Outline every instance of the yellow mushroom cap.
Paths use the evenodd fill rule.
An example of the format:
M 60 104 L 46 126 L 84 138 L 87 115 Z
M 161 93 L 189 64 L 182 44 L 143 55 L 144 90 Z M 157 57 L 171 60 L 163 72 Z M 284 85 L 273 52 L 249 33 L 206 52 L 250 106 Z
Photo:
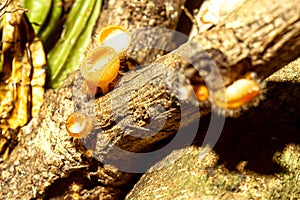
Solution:
M 259 95 L 261 89 L 258 83 L 257 84 L 254 80 L 244 79 L 240 79 L 236 81 L 231 85 L 229 86 L 224 90 L 226 91 L 222 90 L 216 92 L 213 97 L 214 104 L 221 108 L 226 108 L 233 109 L 238 108 L 244 105 L 252 100 Z
M 110 47 L 106 46 L 101 46 L 91 50 L 85 57 L 82 62 L 81 69 L 82 75 L 85 80 L 91 85 L 96 85 L 101 88 L 104 94 L 108 92 L 109 91 L 108 86 L 113 80 L 117 77 L 120 65 L 119 57 L 116 51 Z
M 103 27 L 99 33 L 99 40 L 102 45 L 111 47 L 112 48 L 119 54 L 121 54 L 125 52 L 129 47 L 131 40 L 131 36 L 130 34 L 124 27 L 116 25 L 111 25 L 109 26 Z
M 86 116 L 78 112 L 75 112 L 69 116 L 66 122 L 66 127 L 68 132 L 72 137 L 77 138 L 84 138 L 89 134 L 92 129 L 92 121 Z

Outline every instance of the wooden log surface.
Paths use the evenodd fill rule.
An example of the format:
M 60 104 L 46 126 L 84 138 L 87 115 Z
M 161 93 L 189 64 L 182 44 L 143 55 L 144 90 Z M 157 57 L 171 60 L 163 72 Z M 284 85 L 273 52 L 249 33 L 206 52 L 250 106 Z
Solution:
M 45 101 L 38 116 L 22 129 L 19 135 L 19 143 L 10 156 L 8 160 L 1 164 L 1 189 L 0 194 L 4 199 L 17 198 L 27 199 L 36 198 L 52 199 L 70 198 L 80 192 L 81 199 L 119 199 L 125 196 L 124 192 L 131 188 L 129 183 L 135 176 L 134 171 L 125 172 L 112 165 L 122 163 L 127 167 L 134 162 L 131 152 L 149 152 L 157 143 L 174 136 L 178 130 L 179 126 L 187 126 L 211 110 L 209 104 L 200 104 L 200 112 L 196 99 L 185 92 L 191 89 L 189 84 L 195 80 L 200 82 L 204 80 L 210 87 L 212 93 L 242 77 L 248 72 L 256 72 L 260 81 L 299 56 L 300 36 L 300 1 L 253 1 L 249 0 L 216 27 L 198 35 L 175 51 L 160 58 L 140 70 L 126 73 L 120 78 L 116 88 L 107 94 L 92 101 L 95 120 L 93 132 L 89 137 L 81 141 L 75 140 L 66 132 L 65 121 L 79 106 L 84 107 L 83 102 L 90 102 L 88 95 L 82 92 L 82 79 L 78 71 L 69 76 L 62 87 L 56 92 L 48 89 Z M 186 70 L 191 68 L 190 62 L 197 73 L 187 74 Z M 120 148 L 124 150 L 125 154 L 116 154 Z M 217 65 L 207 59 L 209 55 Z M 74 182 L 81 187 L 78 191 Z M 142 135 L 152 137 L 138 138 Z M 89 147 L 88 151 L 83 147 Z M 204 78 L 200 75 L 206 74 Z M 182 113 L 182 108 L 186 108 Z

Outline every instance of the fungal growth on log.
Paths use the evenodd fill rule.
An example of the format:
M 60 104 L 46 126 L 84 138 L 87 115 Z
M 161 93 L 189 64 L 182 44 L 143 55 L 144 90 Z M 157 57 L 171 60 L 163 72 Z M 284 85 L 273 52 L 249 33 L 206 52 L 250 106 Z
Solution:
M 75 112 L 69 116 L 66 122 L 66 127 L 68 132 L 72 137 L 77 138 L 86 138 L 92 129 L 93 128 L 93 124 L 91 119 L 83 114 L 79 112 Z
M 131 36 L 130 34 L 124 27 L 116 25 L 110 25 L 101 29 L 101 30 L 97 35 L 96 33 L 98 39 L 95 40 L 98 41 L 99 41 L 101 45 L 110 47 L 114 49 L 117 53 L 121 55 L 126 52 L 127 48 L 128 49 L 131 42 Z
M 131 40 L 130 34 L 123 27 L 114 25 L 109 26 L 105 27 L 96 35 L 98 43 L 95 44 L 89 49 L 84 57 L 80 67 L 82 75 L 87 82 L 92 88 L 96 86 L 101 88 L 103 94 L 106 94 L 109 90 L 109 85 L 117 76 L 119 71 L 120 65 L 120 58 L 124 57 L 126 51 L 129 47 Z
M 192 184 L 197 190 L 196 194 L 207 195 L 209 190 L 209 198 L 216 193 L 220 198 L 235 197 L 239 199 L 247 198 L 284 199 L 274 195 L 272 188 L 286 194 L 283 181 L 291 181 L 289 185 L 295 186 L 295 177 L 300 171 L 294 163 L 290 173 L 276 166 L 270 165 L 277 169 L 266 176 L 247 169 L 263 166 L 264 162 L 257 164 L 256 160 L 268 158 L 270 162 L 285 145 L 299 140 L 287 140 L 283 143 L 281 139 L 291 137 L 290 127 L 280 121 L 292 123 L 292 138 L 299 129 L 299 106 L 289 107 L 289 103 L 298 98 L 291 89 L 286 92 L 281 85 L 277 92 L 275 86 L 265 104 L 270 107 L 276 106 L 276 110 L 264 110 L 262 115 L 259 109 L 247 110 L 242 117 L 225 121 L 225 115 L 235 116 L 252 105 L 256 105 L 261 98 L 264 88 L 263 80 L 300 56 L 300 1 L 248 0 L 229 15 L 217 24 L 179 45 L 173 48 L 139 50 L 146 45 L 160 44 L 164 47 L 169 47 L 174 42 L 172 34 L 163 35 L 166 29 L 176 29 L 185 0 L 148 0 L 144 1 L 132 0 L 119 1 L 109 0 L 106 8 L 102 9 L 93 37 L 89 38 L 92 43 L 80 62 L 76 63 L 79 68 L 68 76 L 57 90 L 48 88 L 43 103 L 36 117 L 32 118 L 28 124 L 21 128 L 16 139 L 18 143 L 6 160 L 0 164 L 0 196 L 4 199 L 140 199 L 142 193 L 158 192 L 149 198 L 163 197 L 164 193 L 179 191 L 178 198 L 186 198 L 189 193 L 184 187 L 191 185 L 182 180 L 203 180 L 203 187 L 199 190 L 200 185 Z M 143 188 L 135 189 L 138 181 L 144 180 L 140 176 L 163 157 L 156 152 L 169 154 L 190 146 L 198 150 L 193 158 L 190 163 L 170 158 L 165 164 L 169 165 L 178 164 L 180 170 L 168 170 L 159 176 L 138 184 Z M 95 0 L 87 1 L 75 0 L 67 22 L 81 26 L 78 20 L 73 20 L 72 16 L 85 17 L 89 8 L 95 7 L 90 2 L 101 2 Z M 160 184 L 148 191 L 142 190 L 148 186 L 153 187 L 152 180 L 172 182 L 167 173 L 177 172 L 182 173 L 185 166 L 189 172 L 194 169 L 199 169 L 198 173 L 189 173 L 173 185 L 166 187 Z M 255 126 L 261 121 L 266 122 L 274 115 L 281 119 L 269 129 L 264 129 L 253 138 L 260 126 Z M 133 36 L 133 30 L 146 26 L 159 37 L 150 37 L 146 34 L 136 34 L 139 38 Z M 124 70 L 123 59 L 128 59 L 142 65 L 134 70 Z M 217 121 L 211 121 L 212 135 L 208 134 L 206 122 L 215 117 Z M 101 89 L 102 93 L 95 90 L 93 94 L 85 92 L 86 87 Z M 272 179 L 276 181 L 274 185 L 256 188 Z M 237 171 L 240 161 L 246 163 L 242 173 Z M 275 134 L 277 125 L 284 134 L 283 138 Z M 216 138 L 215 149 L 205 145 Z M 149 173 L 150 177 L 164 167 L 159 166 Z M 297 78 L 293 77 L 288 83 L 299 90 L 299 84 L 290 83 Z M 234 133 L 234 123 L 244 128 Z M 209 154 L 201 161 L 204 152 L 212 151 L 215 156 Z M 138 198 L 130 198 L 129 192 L 134 190 Z M 286 121 L 281 115 L 280 111 L 289 113 Z M 267 197 L 258 196 L 260 191 L 266 191 Z M 76 40 L 72 37 L 63 44 L 68 44 Z M 272 148 L 268 148 L 269 144 L 281 144 Z M 299 193 L 299 189 L 294 187 L 290 191 Z M 263 153 L 256 149 L 261 143 Z M 30 89 L 31 84 L 21 85 Z M 158 31 L 151 28 L 164 27 Z M 288 157 L 296 155 L 300 154 L 292 153 Z M 250 187 L 255 188 L 251 194 Z M 119 35 L 121 39 L 113 39 Z M 215 129 L 221 124 L 220 130 Z M 288 105 L 282 109 L 282 104 Z M 217 115 L 214 111 L 224 115 Z M 250 134 L 252 139 L 248 140 Z
M 238 113 L 234 111 L 240 111 L 243 109 L 247 109 L 247 107 L 252 106 L 257 106 L 262 94 L 261 95 L 262 90 L 260 85 L 256 82 L 254 80 L 246 79 L 239 79 L 224 89 L 226 90 L 224 91 L 218 91 L 213 95 L 212 99 L 214 103 L 218 108 L 222 110 L 220 113 L 226 115 L 226 113 L 229 113 L 229 115 L 234 116 Z
M 119 71 L 120 63 L 119 56 L 116 51 L 112 48 L 107 46 L 100 46 L 98 47 L 93 49 L 89 51 L 89 52 L 82 61 L 81 68 L 82 75 L 87 82 L 92 86 L 97 86 L 101 88 L 103 93 L 106 94 L 109 90 L 109 85 L 117 76 Z

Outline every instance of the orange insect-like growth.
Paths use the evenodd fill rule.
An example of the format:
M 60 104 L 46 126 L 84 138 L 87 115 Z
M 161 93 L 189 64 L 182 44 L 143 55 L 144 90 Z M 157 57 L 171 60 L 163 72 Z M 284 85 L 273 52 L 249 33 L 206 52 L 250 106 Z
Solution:
M 216 106 L 220 108 L 227 109 L 236 109 L 241 107 L 245 105 L 249 102 L 256 98 L 260 93 L 261 92 L 261 88 L 259 84 L 253 80 L 252 80 L 244 78 L 236 81 L 231 85 L 229 86 L 224 90 L 217 91 L 213 96 L 213 101 Z
M 110 25 L 101 29 L 101 30 L 98 35 L 100 44 L 104 46 L 108 46 L 112 48 L 119 54 L 123 54 L 129 47 L 131 40 L 131 36 L 129 32 L 123 27 L 118 25 Z
M 84 115 L 84 114 L 77 112 L 75 112 L 69 116 L 66 122 L 66 127 L 68 132 L 72 137 L 77 138 L 86 138 L 92 129 L 93 125 L 91 119 Z
M 207 87 L 203 85 L 199 85 L 201 86 L 194 86 L 195 95 L 196 95 L 198 101 L 203 102 L 208 100 L 209 96 L 209 92 Z
M 112 48 L 107 46 L 101 46 L 91 50 L 84 58 L 81 65 L 81 70 L 83 78 L 92 86 L 97 86 L 101 88 L 104 94 L 108 92 L 109 90 L 109 84 L 117 77 L 120 65 L 120 61 L 119 56 L 116 51 Z

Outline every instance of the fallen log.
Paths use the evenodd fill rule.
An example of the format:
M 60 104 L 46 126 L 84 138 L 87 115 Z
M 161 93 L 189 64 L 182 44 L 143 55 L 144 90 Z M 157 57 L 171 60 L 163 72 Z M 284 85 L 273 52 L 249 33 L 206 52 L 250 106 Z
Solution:
M 156 144 L 164 140 L 175 136 L 180 127 L 186 127 L 211 111 L 210 105 L 206 103 L 198 103 L 194 95 L 192 86 L 204 82 L 208 85 L 211 94 L 230 85 L 250 72 L 255 72 L 259 82 L 300 55 L 299 49 L 300 43 L 300 1 L 253 1 L 249 0 L 216 27 L 196 36 L 173 52 L 166 55 L 139 70 L 123 74 L 115 89 L 107 94 L 92 101 L 95 123 L 91 135 L 81 140 L 75 140 L 68 133 L 65 126 L 68 116 L 78 109 L 79 103 L 90 102 L 88 94 L 81 93 L 74 99 L 73 95 L 78 91 L 82 91 L 82 78 L 79 71 L 75 72 L 69 76 L 62 87 L 56 92 L 48 90 L 45 101 L 37 118 L 33 119 L 30 124 L 22 129 L 19 135 L 20 140 L 18 146 L 14 150 L 8 160 L 1 165 L 1 189 L 0 193 L 3 198 L 46 198 L 65 198 L 79 195 L 83 199 L 99 198 L 104 199 L 118 199 L 124 196 L 123 191 L 129 189 L 128 183 L 134 176 L 136 161 L 140 164 L 139 158 L 144 158 L 142 154 L 135 158 L 132 153 L 146 153 L 157 148 Z M 146 169 L 160 157 L 154 157 L 141 168 Z M 187 145 L 190 141 L 185 141 L 179 145 Z M 192 68 L 193 73 L 186 73 Z M 155 105 L 160 105 L 155 110 Z M 143 172 L 139 169 L 135 172 Z

